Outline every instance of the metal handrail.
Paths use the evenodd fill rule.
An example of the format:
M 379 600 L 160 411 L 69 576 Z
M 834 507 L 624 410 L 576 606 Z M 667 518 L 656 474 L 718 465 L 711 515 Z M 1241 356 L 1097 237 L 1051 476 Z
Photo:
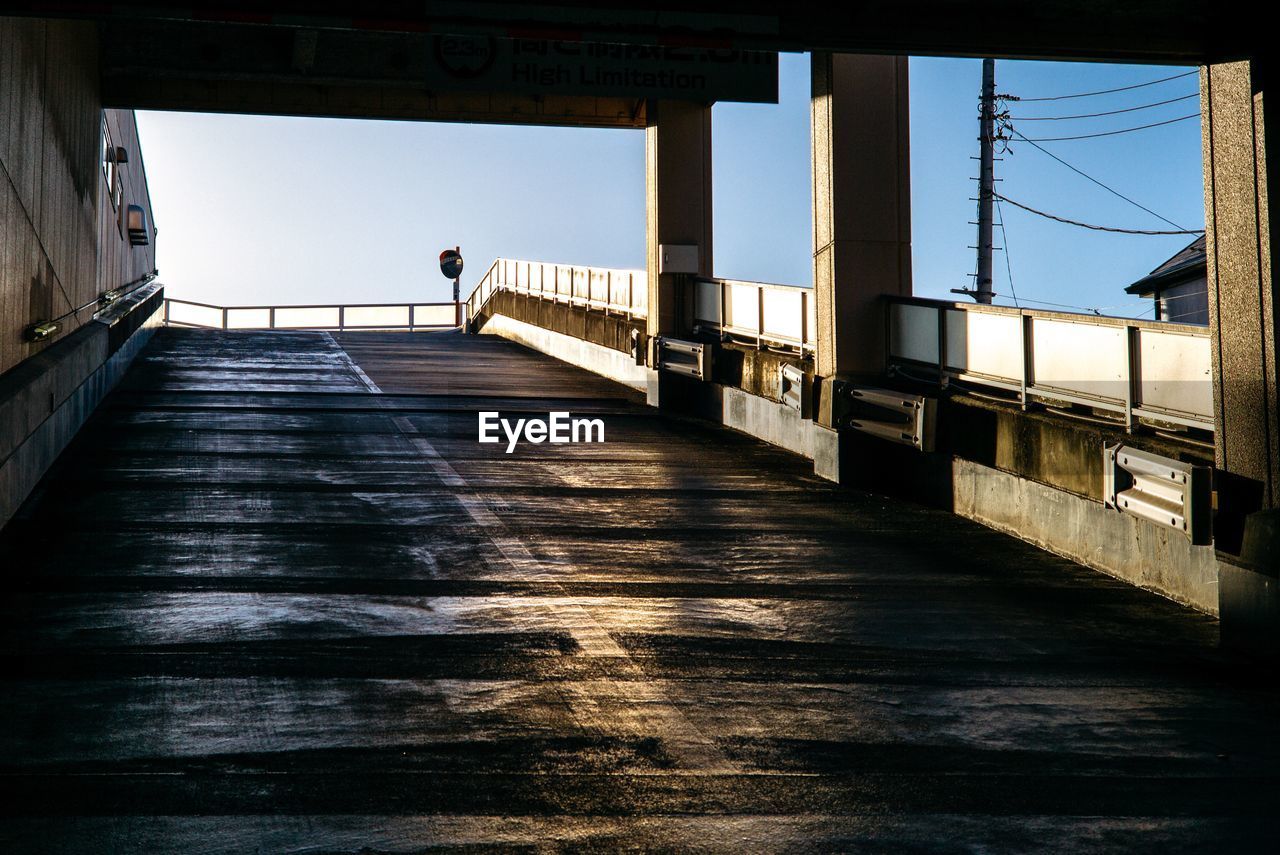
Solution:
M 567 265 L 514 259 L 497 258 L 478 283 L 466 301 L 468 322 L 480 314 L 493 294 L 503 291 L 525 294 L 539 299 L 598 310 L 607 315 L 625 316 L 628 320 L 647 317 L 647 278 L 644 270 Z
M 1214 428 L 1211 352 L 1208 328 L 1196 325 L 998 306 L 985 306 L 913 297 L 887 297 L 887 364 L 890 369 L 924 369 L 943 382 L 955 380 L 1012 393 L 1025 409 L 1035 400 L 1086 406 L 1121 415 L 1126 431 L 1137 429 L 1141 418 L 1213 432 Z
M 279 330 L 395 330 L 446 329 L 459 327 L 462 306 L 460 302 L 306 304 L 272 305 L 222 306 L 196 301 L 165 298 L 163 312 L 163 323 L 168 326 L 208 329 Z M 381 310 L 390 313 L 402 313 L 403 322 L 392 320 L 373 323 L 348 323 L 348 310 L 362 311 Z M 217 323 L 203 323 L 193 320 L 183 320 L 173 316 L 173 307 L 193 307 L 219 313 Z M 281 322 L 280 314 L 293 311 L 333 313 L 330 322 Z M 421 319 L 421 309 L 451 308 L 448 322 L 431 322 Z M 267 312 L 266 323 L 234 323 L 238 314 Z

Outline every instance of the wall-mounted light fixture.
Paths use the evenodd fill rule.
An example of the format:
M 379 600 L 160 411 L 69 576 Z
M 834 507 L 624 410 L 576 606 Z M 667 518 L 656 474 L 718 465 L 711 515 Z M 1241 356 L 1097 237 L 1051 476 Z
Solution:
M 117 146 L 114 150 L 114 159 L 115 163 L 120 164 L 128 163 L 128 154 L 126 148 Z
M 32 343 L 46 340 L 56 334 L 60 329 L 60 324 L 55 321 L 47 321 L 31 325 L 25 329 L 24 336 L 27 341 Z
M 140 206 L 131 204 L 127 207 L 126 218 L 126 225 L 130 244 L 134 246 L 145 246 L 150 244 L 150 238 L 147 227 L 146 211 Z

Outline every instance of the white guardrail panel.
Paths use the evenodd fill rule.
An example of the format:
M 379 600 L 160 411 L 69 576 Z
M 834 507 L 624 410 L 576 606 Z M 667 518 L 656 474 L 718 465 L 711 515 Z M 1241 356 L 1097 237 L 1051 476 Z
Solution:
M 1126 398 L 1128 383 L 1127 331 L 1124 327 L 1102 326 L 1085 322 L 1063 321 L 1033 317 L 1031 339 L 1032 354 L 1028 386 L 1041 390 L 1063 392 L 1099 401 L 1123 404 Z
M 959 372 L 991 379 L 1013 386 L 1018 386 L 1022 380 L 1024 355 L 1021 320 L 1019 315 L 975 313 L 959 310 L 946 310 L 946 347 L 947 367 Z
M 964 381 L 1020 392 L 1025 402 L 1032 395 L 1096 406 L 1123 414 L 1129 426 L 1140 415 L 1212 431 L 1213 415 L 1210 342 L 1205 327 L 999 307 L 981 307 L 915 299 L 890 301 L 888 321 L 890 364 L 925 366 Z
M 808 350 L 813 347 L 816 325 L 816 305 L 812 297 L 812 289 L 804 287 L 717 279 L 697 279 L 695 283 L 694 307 L 696 323 L 728 335 Z
M 698 280 L 695 284 L 695 317 L 699 323 L 705 323 L 718 328 L 722 326 L 721 307 L 721 283 L 705 280 Z
M 1208 336 L 1141 328 L 1137 331 L 1140 372 L 1139 402 L 1143 410 L 1185 416 L 1213 415 L 1211 360 L 1211 343 Z
M 938 319 L 940 311 L 939 307 L 896 303 L 889 306 L 890 328 L 890 351 L 891 355 L 914 361 L 935 365 L 939 362 L 939 342 Z

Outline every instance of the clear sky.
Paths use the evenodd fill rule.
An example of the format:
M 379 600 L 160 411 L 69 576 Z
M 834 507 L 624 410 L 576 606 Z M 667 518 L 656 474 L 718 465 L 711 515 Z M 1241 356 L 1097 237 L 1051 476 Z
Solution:
M 450 286 L 435 265 L 439 250 L 460 244 L 467 262 L 465 293 L 497 256 L 621 267 L 644 266 L 643 132 L 626 131 L 155 113 L 138 114 L 157 227 L 158 266 L 172 296 L 226 305 L 447 300 Z M 717 276 L 810 285 L 811 243 L 808 56 L 782 56 L 779 105 L 718 104 L 713 110 L 715 269 Z M 974 267 L 975 213 L 979 59 L 911 59 L 912 218 L 915 293 L 941 297 L 968 284 Z M 1136 315 L 1149 307 L 1122 291 L 1192 238 L 1119 235 L 1063 225 L 1005 205 L 1009 258 L 1017 297 Z M 1131 133 L 1040 144 L 1058 157 L 1184 228 L 1203 227 L 1199 122 L 1193 119 Z M 997 167 L 999 193 L 1046 212 L 1104 226 L 1160 230 L 1173 227 L 1116 197 L 1026 143 L 1016 141 Z M 1033 139 L 1093 134 L 1197 114 L 1197 99 L 1089 119 L 1030 121 L 1030 117 L 1071 116 L 1126 109 L 1194 94 L 1198 84 L 1195 75 L 1109 95 L 1010 104 L 1016 130 Z M 1188 71 L 1182 68 L 1002 61 L 997 64 L 997 91 L 1028 99 L 1127 87 Z M 996 289 L 1006 303 L 1011 292 L 1003 253 L 996 253 Z

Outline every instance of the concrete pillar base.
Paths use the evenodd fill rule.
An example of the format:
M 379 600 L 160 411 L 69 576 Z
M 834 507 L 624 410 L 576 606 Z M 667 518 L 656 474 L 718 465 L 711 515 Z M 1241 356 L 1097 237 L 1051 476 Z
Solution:
M 1272 658 L 1280 657 L 1280 509 L 1270 509 L 1251 514 L 1245 520 L 1243 544 L 1239 558 L 1219 552 L 1219 606 L 1223 645 L 1245 652 Z
M 839 431 L 815 423 L 812 427 L 814 471 L 816 475 L 837 484 L 841 483 L 841 436 Z
M 718 420 L 723 404 L 723 390 L 718 384 L 699 380 L 668 372 L 648 368 L 647 374 L 646 401 L 650 405 L 670 412 Z
M 646 401 L 649 406 L 658 407 L 662 406 L 663 377 L 660 371 L 652 369 L 648 369 L 646 373 Z

